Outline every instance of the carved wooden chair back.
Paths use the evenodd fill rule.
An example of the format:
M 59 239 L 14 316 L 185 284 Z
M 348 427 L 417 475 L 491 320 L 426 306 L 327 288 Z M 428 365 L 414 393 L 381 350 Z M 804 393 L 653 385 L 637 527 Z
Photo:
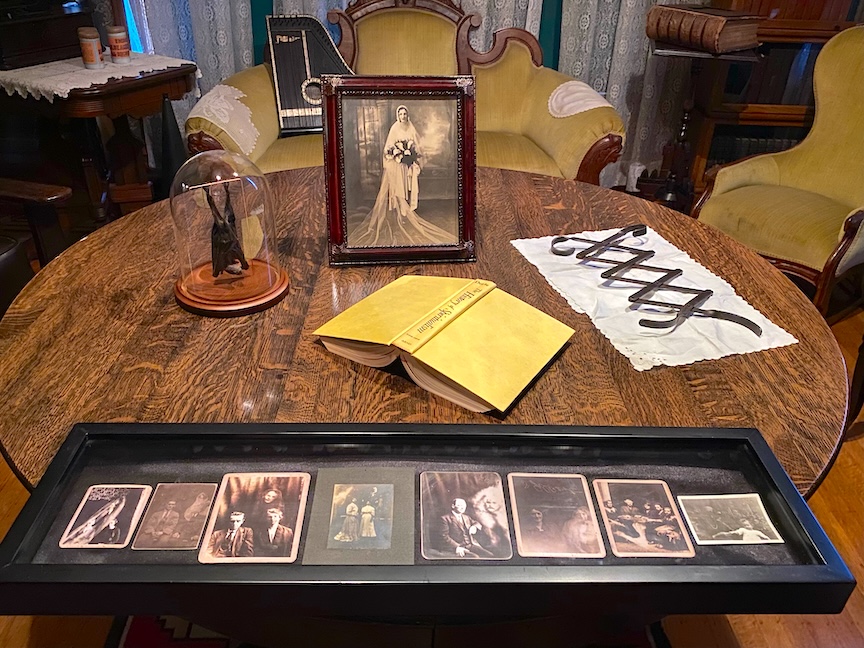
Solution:
M 501 57 L 508 43 L 515 40 L 526 45 L 536 66 L 542 65 L 542 52 L 536 38 L 527 31 L 513 28 L 498 31 L 494 34 L 492 48 L 486 53 L 477 52 L 470 44 L 469 37 L 481 24 L 482 18 L 477 14 L 466 14 L 459 6 L 448 0 L 355 0 L 344 10 L 332 10 L 328 12 L 328 22 L 339 26 L 341 34 L 337 47 L 347 63 L 359 75 L 436 75 L 471 74 L 473 65 L 493 62 Z

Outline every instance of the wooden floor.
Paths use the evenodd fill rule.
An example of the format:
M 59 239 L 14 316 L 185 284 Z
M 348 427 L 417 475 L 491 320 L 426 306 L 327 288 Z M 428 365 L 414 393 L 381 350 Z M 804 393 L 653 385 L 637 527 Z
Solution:
M 699 616 L 666 618 L 664 626 L 674 648 L 819 648 L 864 648 L 864 575 L 864 422 L 863 415 L 850 431 L 850 435 L 829 475 L 809 502 L 817 518 L 857 579 L 859 584 L 842 614 L 833 616 Z M 10 648 L 102 648 L 112 620 L 108 617 L 0 617 L 0 646 Z M 12 521 L 27 499 L 27 493 L 4 462 L 0 461 L 0 538 L 5 535 Z M 864 330 L 864 312 L 859 312 L 832 327 L 851 371 Z

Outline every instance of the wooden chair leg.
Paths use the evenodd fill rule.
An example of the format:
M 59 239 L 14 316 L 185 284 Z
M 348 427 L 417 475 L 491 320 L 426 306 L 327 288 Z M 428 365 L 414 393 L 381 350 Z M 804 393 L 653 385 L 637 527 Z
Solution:
M 864 404 L 864 338 L 859 348 L 857 357 L 851 382 L 847 420 L 846 428 L 847 432 L 858 416 Z

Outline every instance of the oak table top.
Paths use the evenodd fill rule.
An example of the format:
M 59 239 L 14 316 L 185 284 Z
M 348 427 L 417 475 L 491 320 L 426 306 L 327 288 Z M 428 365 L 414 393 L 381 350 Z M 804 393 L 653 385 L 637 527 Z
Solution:
M 234 319 L 201 318 L 175 305 L 172 288 L 178 271 L 168 203 L 156 203 L 111 223 L 69 248 L 37 274 L 0 322 L 0 442 L 13 468 L 31 484 L 37 483 L 73 424 L 80 421 L 143 422 L 422 422 L 642 426 L 753 427 L 760 429 L 802 494 L 819 484 L 839 447 L 846 416 L 847 378 L 841 352 L 827 325 L 804 295 L 764 260 L 720 232 L 662 206 L 610 190 L 549 177 L 485 168 L 477 169 L 477 263 L 328 267 L 324 169 L 310 168 L 269 175 L 277 213 L 280 258 L 292 282 L 286 300 L 263 312 Z M 407 272 L 487 279 L 576 329 L 569 345 L 504 418 L 472 413 L 423 390 L 398 373 L 365 367 L 327 352 L 311 333 L 329 318 Z M 509 240 L 622 226 L 643 222 L 712 271 L 728 280 L 740 295 L 801 342 L 792 346 L 678 367 L 659 367 L 639 373 L 594 327 L 587 316 L 574 312 Z

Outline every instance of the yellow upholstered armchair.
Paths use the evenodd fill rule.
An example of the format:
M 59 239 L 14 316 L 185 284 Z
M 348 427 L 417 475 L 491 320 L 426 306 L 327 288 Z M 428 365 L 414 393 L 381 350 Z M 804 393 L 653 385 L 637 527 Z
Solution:
M 694 208 L 692 215 L 730 235 L 767 258 L 780 269 L 811 282 L 816 288 L 813 302 L 826 315 L 831 290 L 837 278 L 864 261 L 864 232 L 860 229 L 864 214 L 864 27 L 855 27 L 834 36 L 824 47 L 817 60 L 814 73 L 815 117 L 811 131 L 801 143 L 788 151 L 754 157 L 723 167 Z
M 469 45 L 469 33 L 481 24 L 478 15 L 465 13 L 449 0 L 356 0 L 345 10 L 329 11 L 328 20 L 340 28 L 339 52 L 355 73 L 365 75 L 448 76 L 458 74 L 476 75 L 476 111 L 477 165 L 572 178 L 598 184 L 600 171 L 621 155 L 625 125 L 613 107 L 588 86 L 554 70 L 542 67 L 542 55 L 536 39 L 525 30 L 509 29 L 496 32 L 490 52 L 478 53 Z M 244 70 L 223 81 L 201 99 L 186 121 L 186 132 L 191 152 L 222 148 L 247 155 L 265 172 L 324 164 L 321 134 L 279 137 L 279 121 L 272 72 L 267 64 Z

